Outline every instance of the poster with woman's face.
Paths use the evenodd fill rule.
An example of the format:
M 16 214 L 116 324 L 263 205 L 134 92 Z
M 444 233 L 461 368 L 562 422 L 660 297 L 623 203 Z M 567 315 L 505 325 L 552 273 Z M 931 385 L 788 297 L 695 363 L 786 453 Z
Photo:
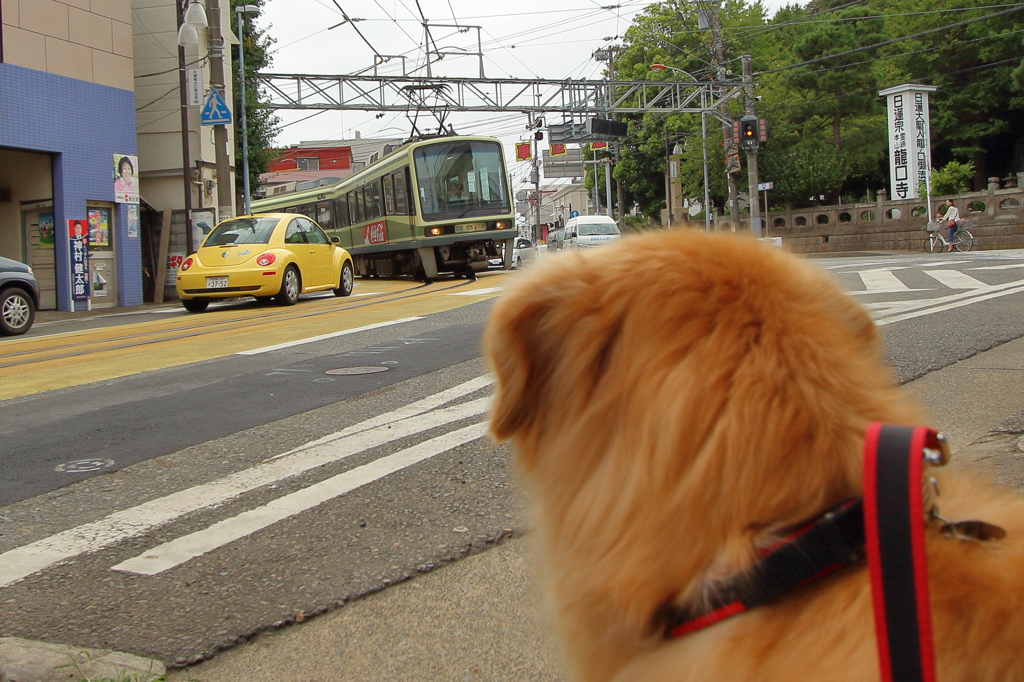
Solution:
M 126 203 L 139 204 L 139 183 L 137 171 L 138 167 L 137 156 L 113 154 L 114 169 L 115 201 L 119 203 Z

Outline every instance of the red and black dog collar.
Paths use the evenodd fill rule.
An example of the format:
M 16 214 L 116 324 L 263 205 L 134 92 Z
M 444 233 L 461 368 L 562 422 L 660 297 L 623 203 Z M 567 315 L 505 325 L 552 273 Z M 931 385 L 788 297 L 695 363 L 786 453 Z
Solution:
M 883 682 L 934 682 L 934 663 L 924 543 L 925 513 L 922 489 L 922 471 L 926 456 L 930 464 L 944 464 L 948 456 L 943 439 L 932 429 L 890 426 L 875 423 L 866 430 L 864 452 L 864 500 L 849 500 L 800 526 L 777 543 L 763 550 L 757 562 L 744 574 L 715 590 L 706 609 L 696 609 L 666 605 L 658 612 L 667 638 L 680 637 L 777 599 L 787 593 L 868 556 L 878 646 Z

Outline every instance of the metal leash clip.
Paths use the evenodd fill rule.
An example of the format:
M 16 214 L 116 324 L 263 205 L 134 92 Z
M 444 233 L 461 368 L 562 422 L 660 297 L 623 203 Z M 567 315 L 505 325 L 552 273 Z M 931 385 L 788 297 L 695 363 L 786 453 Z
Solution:
M 956 522 L 950 521 L 941 515 L 936 499 L 940 494 L 938 482 L 935 477 L 929 477 L 924 487 L 924 496 L 927 519 L 941 522 L 940 533 L 947 538 L 976 542 L 1002 540 L 1006 535 L 1006 531 L 1001 527 L 982 521 L 973 520 Z M 947 464 L 951 458 L 948 441 L 943 433 L 934 433 L 934 442 L 923 448 L 924 465 L 929 466 L 941 466 Z

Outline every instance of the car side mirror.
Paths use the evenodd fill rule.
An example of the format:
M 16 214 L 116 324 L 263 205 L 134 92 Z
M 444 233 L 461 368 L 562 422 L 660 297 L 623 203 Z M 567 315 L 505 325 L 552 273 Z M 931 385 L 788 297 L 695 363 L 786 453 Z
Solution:
M 335 245 L 340 244 L 341 241 L 339 236 L 330 236 L 330 242 Z

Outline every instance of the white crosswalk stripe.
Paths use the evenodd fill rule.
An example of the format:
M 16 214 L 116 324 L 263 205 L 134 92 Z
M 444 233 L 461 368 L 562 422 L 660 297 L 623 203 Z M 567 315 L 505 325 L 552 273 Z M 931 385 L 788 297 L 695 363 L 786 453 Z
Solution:
M 96 552 L 130 538 L 137 537 L 195 511 L 220 505 L 245 493 L 385 444 L 462 420 L 483 415 L 489 409 L 490 397 L 391 421 L 385 419 L 378 425 L 344 436 L 326 437 L 279 458 L 269 460 L 217 480 L 195 486 L 109 515 L 103 518 L 0 554 L 0 588 L 8 586 L 49 567 L 87 553 Z M 465 390 L 465 384 L 452 390 Z
M 890 270 L 875 270 L 873 271 L 862 271 L 858 273 L 867 291 L 875 293 L 906 291 L 910 288 L 905 284 Z
M 443 435 L 353 469 L 230 518 L 221 521 L 203 530 L 181 537 L 114 566 L 112 570 L 148 575 L 158 574 L 255 532 L 424 460 L 484 436 L 487 424 L 479 423 Z
M 926 270 L 925 273 L 944 285 L 952 289 L 975 289 L 986 288 L 990 286 L 962 272 L 955 270 Z

